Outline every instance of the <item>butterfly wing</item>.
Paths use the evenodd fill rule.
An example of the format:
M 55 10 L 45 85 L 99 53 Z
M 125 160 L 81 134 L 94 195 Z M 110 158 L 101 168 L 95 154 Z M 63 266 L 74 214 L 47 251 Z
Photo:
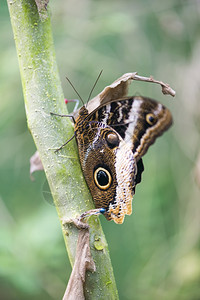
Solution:
M 79 112 L 79 116 L 76 120 L 75 125 L 75 130 L 81 164 L 85 178 L 89 187 L 95 203 L 96 208 L 105 208 L 105 215 L 108 220 L 113 220 L 119 224 L 123 222 L 125 214 L 131 214 L 132 210 L 132 200 L 135 190 L 135 185 L 141 181 L 141 175 L 144 169 L 141 157 L 145 154 L 151 144 L 153 144 L 156 138 L 169 128 L 172 123 L 172 118 L 168 109 L 161 104 L 152 99 L 140 97 L 130 97 L 130 98 L 115 100 L 99 107 L 89 114 L 84 106 Z
M 150 145 L 154 143 L 157 137 L 161 135 L 171 126 L 172 122 L 172 117 L 170 111 L 163 105 L 152 99 L 143 97 L 136 96 L 132 97 L 123 99 L 115 100 L 105 105 L 99 107 L 90 114 L 88 120 L 92 121 L 97 121 L 110 126 L 120 135 L 124 142 L 130 146 L 135 157 L 138 162 L 141 158 L 147 151 Z
M 132 211 L 132 200 L 135 189 L 137 168 L 135 159 L 132 151 L 128 145 L 123 140 L 117 132 L 110 126 L 95 121 L 89 122 L 86 121 L 81 123 L 81 126 L 75 126 L 76 130 L 76 137 L 78 144 L 79 153 L 82 169 L 87 183 L 91 192 L 96 208 L 105 208 L 105 213 L 104 214 L 106 218 L 120 224 L 123 222 L 125 214 L 131 215 Z

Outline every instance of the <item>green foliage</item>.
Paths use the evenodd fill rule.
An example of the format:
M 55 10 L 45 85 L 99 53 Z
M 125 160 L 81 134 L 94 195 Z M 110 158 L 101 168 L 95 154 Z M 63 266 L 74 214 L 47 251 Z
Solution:
M 52 14 L 55 45 L 58 64 L 66 98 L 77 98 L 72 89 L 71 93 L 65 78 L 66 74 L 86 100 L 99 71 L 103 69 L 103 74 L 96 88 L 96 94 L 115 79 L 126 72 L 138 71 L 140 75 L 150 75 L 167 82 L 178 92 L 174 100 L 161 95 L 159 88 L 146 83 L 134 83 L 131 88 L 131 94 L 139 93 L 159 100 L 169 107 L 174 117 L 174 126 L 152 147 L 144 158 L 145 170 L 141 184 L 137 186 L 133 204 L 133 213 L 131 217 L 126 216 L 124 224 L 119 226 L 100 217 L 108 242 L 120 297 L 124 300 L 167 299 L 182 300 L 199 299 L 200 295 L 200 238 L 200 214 L 200 194 L 195 176 L 200 140 L 199 130 L 200 106 L 198 98 L 199 89 L 200 47 L 199 4 L 195 2 L 167 1 L 88 1 L 50 1 Z M 62 297 L 71 268 L 66 256 L 62 235 L 55 208 L 46 201 L 42 192 L 45 179 L 43 172 L 36 174 L 34 183 L 29 178 L 29 158 L 35 152 L 35 147 L 27 128 L 16 52 L 6 3 L 2 2 L 0 13 L 1 30 L 0 35 L 0 88 L 1 102 L 0 137 L 1 141 L 0 156 L 0 280 L 1 299 L 58 299 Z

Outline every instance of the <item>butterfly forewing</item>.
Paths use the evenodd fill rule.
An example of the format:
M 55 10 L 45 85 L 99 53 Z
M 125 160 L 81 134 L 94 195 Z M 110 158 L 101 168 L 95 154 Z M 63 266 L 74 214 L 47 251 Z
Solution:
M 170 111 L 166 107 L 154 100 L 149 98 L 141 97 L 137 96 L 128 98 L 115 100 L 107 104 L 108 105 L 101 106 L 89 115 L 89 120 L 93 120 L 101 122 L 110 126 L 117 131 L 124 141 L 124 142 L 129 144 L 133 152 L 138 161 L 146 152 L 151 144 L 153 144 L 156 138 L 169 128 L 172 123 L 172 119 Z

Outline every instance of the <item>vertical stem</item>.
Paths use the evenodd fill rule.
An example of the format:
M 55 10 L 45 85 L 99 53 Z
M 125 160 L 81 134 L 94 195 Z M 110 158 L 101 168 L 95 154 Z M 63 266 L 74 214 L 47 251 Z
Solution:
M 45 10 L 43 17 L 40 17 L 34 0 L 7 0 L 11 19 L 18 57 L 26 110 L 28 125 L 40 155 L 54 200 L 55 204 L 60 220 L 73 218 L 87 210 L 93 208 L 93 204 L 82 174 L 78 157 L 76 144 L 74 140 L 58 154 L 53 151 L 73 135 L 73 129 L 70 120 L 57 118 L 50 115 L 50 112 L 63 113 L 67 113 L 64 103 L 64 99 L 60 81 L 55 57 L 49 13 Z M 87 272 L 85 291 L 86 299 L 118 299 L 118 296 L 106 241 L 97 217 L 91 217 L 90 222 L 90 243 L 92 255 L 95 262 L 97 271 L 94 273 Z M 64 237 L 70 261 L 74 262 L 78 230 L 72 225 L 67 227 L 67 235 L 65 230 Z

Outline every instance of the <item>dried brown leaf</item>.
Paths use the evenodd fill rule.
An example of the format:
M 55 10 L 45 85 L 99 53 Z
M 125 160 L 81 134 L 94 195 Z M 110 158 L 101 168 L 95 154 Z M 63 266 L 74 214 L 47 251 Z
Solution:
M 36 4 L 38 8 L 38 10 L 39 12 L 44 9 L 46 10 L 47 8 L 47 6 L 49 2 L 49 0 L 35 0 Z
M 74 300 L 76 299 L 83 300 L 85 299 L 84 292 L 84 287 L 86 272 L 88 270 L 93 272 L 96 271 L 96 268 L 93 260 L 91 255 L 89 241 L 89 228 L 88 224 L 78 221 L 77 220 L 78 224 L 74 224 L 80 228 L 79 235 L 77 244 L 75 262 L 73 268 L 67 287 L 67 288 L 63 297 L 63 300 Z M 81 225 L 84 224 L 84 226 Z
M 116 80 L 111 84 L 110 85 L 105 87 L 101 93 L 100 93 L 95 97 L 91 100 L 89 102 L 87 106 L 89 113 L 93 111 L 94 109 L 100 105 L 105 104 L 111 101 L 112 100 L 118 99 L 126 96 L 128 92 L 128 84 L 129 86 L 131 79 L 132 81 L 137 73 L 135 72 L 133 73 L 126 73 Z
M 37 6 L 38 12 L 40 16 L 41 19 L 44 20 L 48 17 L 47 12 L 47 6 L 49 2 L 49 0 L 35 0 L 35 2 Z
M 89 113 L 91 112 L 100 105 L 104 105 L 112 100 L 119 99 L 126 96 L 128 92 L 128 87 L 131 81 L 132 80 L 143 81 L 153 83 L 160 84 L 162 89 L 163 94 L 167 94 L 173 96 L 175 96 L 175 92 L 169 85 L 162 82 L 163 81 L 154 80 L 153 77 L 145 77 L 137 75 L 137 71 L 132 73 L 126 73 L 119 78 L 111 84 L 103 89 L 104 90 L 91 100 L 89 102 L 87 106 L 88 111 Z
M 199 187 L 200 187 L 200 153 L 199 153 L 195 166 L 194 173 L 196 181 Z
M 30 159 L 30 176 L 32 180 L 34 179 L 32 175 L 33 173 L 34 172 L 40 170 L 44 170 L 39 154 L 39 153 L 37 150 L 32 157 Z

